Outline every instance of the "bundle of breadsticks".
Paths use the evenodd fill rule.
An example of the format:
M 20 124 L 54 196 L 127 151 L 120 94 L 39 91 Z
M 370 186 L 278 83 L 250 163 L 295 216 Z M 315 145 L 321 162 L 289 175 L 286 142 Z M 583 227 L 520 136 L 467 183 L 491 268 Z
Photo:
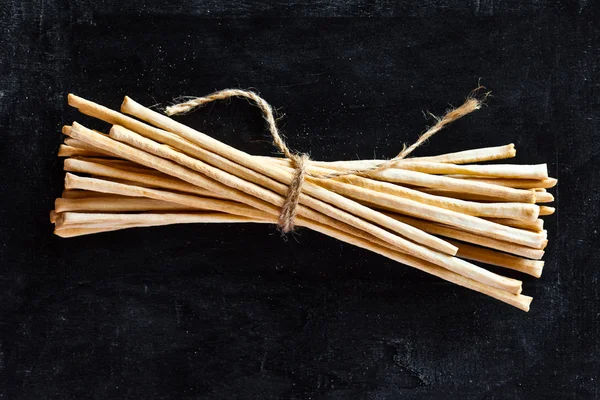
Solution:
M 166 114 L 184 114 L 209 102 L 232 97 L 243 97 L 260 107 L 276 146 L 282 151 L 283 157 L 255 156 L 231 147 L 160 112 L 147 108 L 126 96 L 119 112 L 71 94 L 67 102 L 83 113 L 113 125 L 108 134 L 93 130 L 76 122 L 63 128 L 65 139 L 58 156 L 64 157 L 65 189 L 51 214 L 57 236 L 70 237 L 130 228 L 189 223 L 274 223 L 286 232 L 298 227 L 305 227 L 373 252 L 528 311 L 532 298 L 521 294 L 523 282 L 483 268 L 483 264 L 515 270 L 536 277 L 541 277 L 547 237 L 541 216 L 553 214 L 554 208 L 543 205 L 554 200 L 547 190 L 557 184 L 557 180 L 548 176 L 546 165 L 486 164 L 482 162 L 514 158 L 517 152 L 512 144 L 425 157 L 406 157 L 426 140 L 450 123 L 479 108 L 482 101 L 472 95 L 459 107 L 448 112 L 415 143 L 390 160 L 364 160 L 324 162 L 310 160 L 308 155 L 290 152 L 279 134 L 271 106 L 254 92 L 230 89 L 168 107 Z

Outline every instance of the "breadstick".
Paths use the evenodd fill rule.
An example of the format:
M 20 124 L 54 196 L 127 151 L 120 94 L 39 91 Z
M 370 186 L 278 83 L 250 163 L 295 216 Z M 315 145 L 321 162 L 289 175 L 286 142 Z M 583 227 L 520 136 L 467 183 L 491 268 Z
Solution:
M 510 219 L 494 218 L 487 219 L 492 222 L 517 228 L 525 229 L 536 232 L 541 232 L 543 229 L 543 225 L 544 221 L 542 219 L 538 219 L 534 221 L 527 221 Z
M 460 179 L 496 185 L 518 189 L 525 189 L 546 188 L 546 189 L 554 187 L 557 183 L 557 179 L 549 177 L 544 179 L 537 180 L 521 179 L 504 179 L 498 178 L 494 179 L 460 175 L 459 177 Z
M 410 161 L 427 161 L 443 163 L 464 164 L 510 158 L 515 157 L 516 151 L 513 144 L 502 146 L 476 149 L 428 157 L 420 157 L 408 158 L 404 160 L 398 160 L 397 164 Z M 314 161 L 314 165 L 338 170 L 361 169 L 372 168 L 386 161 L 387 160 L 354 160 L 350 161 L 336 161 L 332 162 Z
M 166 175 L 166 177 L 160 177 L 143 173 L 131 172 L 129 171 L 79 159 L 65 159 L 64 166 L 65 171 L 85 173 L 129 181 L 154 187 L 195 194 L 207 197 L 219 197 L 219 194 L 203 189 L 179 179 Z
M 190 210 L 190 207 L 183 206 L 179 204 L 144 198 L 130 198 L 119 196 L 113 196 L 109 197 L 105 196 L 103 197 L 87 198 L 79 199 L 57 198 L 55 202 L 55 208 L 56 212 L 78 211 L 95 212 L 120 212 L 143 211 L 181 211 Z
M 393 217 L 414 225 L 430 233 L 466 242 L 471 243 L 490 248 L 532 259 L 540 260 L 543 257 L 544 251 L 540 249 L 534 249 L 490 238 L 486 236 L 482 236 L 473 234 L 437 224 L 400 215 L 388 214 Z M 543 242 L 541 247 L 545 246 Z
M 65 238 L 119 230 L 140 227 L 144 227 L 168 225 L 172 223 L 167 219 L 162 221 L 131 223 L 120 223 L 111 222 L 103 227 L 101 223 L 96 226 L 83 224 L 65 225 L 55 228 L 55 234 L 61 237 Z M 244 223 L 249 222 L 249 218 L 229 214 L 217 213 L 204 213 L 201 218 L 199 214 L 194 214 L 194 221 L 178 222 L 179 223 Z M 267 223 L 267 221 L 259 220 L 253 220 L 254 223 Z
M 62 198 L 67 199 L 84 199 L 88 198 L 109 197 L 113 197 L 113 195 L 109 194 L 84 190 L 75 190 L 65 189 L 62 193 Z
M 102 157 L 107 157 L 106 153 L 102 153 L 88 150 L 86 149 L 76 148 L 65 145 L 60 145 L 58 153 L 58 157 L 74 157 L 79 156 Z
M 187 195 L 158 190 L 126 185 L 93 178 L 88 178 L 80 177 L 71 173 L 67 173 L 65 177 L 65 188 L 70 189 L 81 189 L 132 197 L 146 197 L 154 199 L 183 205 L 195 209 L 223 212 L 246 217 L 261 219 L 267 219 L 265 212 L 258 210 L 247 205 L 231 201 Z
M 57 221 L 57 230 L 63 226 L 76 227 L 79 225 L 85 225 L 86 227 L 107 228 L 115 225 L 124 224 L 128 225 L 133 224 L 141 226 L 157 226 L 173 224 L 194 223 L 246 222 L 261 222 L 266 223 L 270 221 L 266 220 L 246 217 L 224 213 L 216 213 L 212 212 L 204 213 L 179 213 L 175 214 L 165 213 L 120 214 L 90 213 L 82 213 L 66 212 L 61 214 Z
M 502 199 L 505 201 L 511 201 L 527 203 L 535 203 L 535 193 L 525 190 L 516 189 L 470 180 L 450 178 L 445 176 L 431 175 L 424 173 L 413 171 L 394 169 L 385 170 L 369 173 L 368 176 L 372 178 L 389 182 L 399 183 L 438 189 L 445 189 L 453 191 L 469 193 Z
M 459 249 L 457 256 L 462 258 L 507 268 L 528 274 L 538 278 L 541 277 L 542 271 L 544 265 L 544 261 L 533 260 L 522 258 L 491 250 L 469 245 L 458 241 L 450 240 L 450 242 L 457 246 Z
M 433 174 L 439 174 L 446 175 L 455 174 L 470 175 L 480 177 L 497 177 L 505 179 L 525 179 L 542 180 L 548 178 L 547 164 L 531 165 L 501 164 L 487 165 L 457 165 L 453 164 L 419 161 L 408 161 L 397 165 L 396 168 L 409 170 Z
M 487 202 L 503 202 L 505 199 L 498 197 L 467 193 L 441 189 L 422 189 L 423 192 L 431 195 L 440 196 L 468 201 Z M 552 194 L 545 192 L 539 192 L 533 189 L 527 189 L 535 193 L 535 203 L 545 203 L 554 201 Z

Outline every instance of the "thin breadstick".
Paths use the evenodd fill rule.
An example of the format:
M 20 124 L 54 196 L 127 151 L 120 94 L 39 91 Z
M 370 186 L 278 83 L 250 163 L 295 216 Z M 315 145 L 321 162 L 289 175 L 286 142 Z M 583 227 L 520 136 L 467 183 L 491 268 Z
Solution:
M 89 145 L 84 142 L 74 139 L 70 137 L 66 137 L 64 140 L 64 145 L 74 148 L 76 148 L 88 150 L 99 153 L 103 153 L 105 152 L 101 150 Z
M 503 159 L 512 158 L 516 156 L 516 150 L 513 143 L 507 145 L 469 150 L 428 157 L 419 157 L 418 161 L 427 161 L 457 164 L 466 164 Z
M 176 214 L 162 213 L 111 214 L 101 213 L 86 213 L 64 212 L 59 217 L 56 224 L 58 229 L 64 226 L 76 227 L 78 225 L 86 225 L 86 227 L 106 228 L 114 225 L 125 224 L 143 224 L 146 226 L 157 226 L 173 224 L 194 223 L 244 222 L 270 222 L 267 220 L 239 216 L 226 213 L 180 213 Z
M 387 214 L 393 217 L 418 227 L 430 233 L 466 242 L 471 243 L 490 248 L 532 259 L 540 260 L 544 254 L 543 250 L 526 247 L 494 239 L 484 236 L 476 235 L 456 229 L 425 221 L 399 215 Z
M 428 157 L 416 157 L 398 161 L 397 164 L 409 161 L 426 161 L 444 163 L 465 164 L 502 159 L 515 157 L 516 151 L 513 144 L 508 145 L 476 149 Z M 386 161 L 387 160 L 354 160 L 350 161 L 337 161 L 331 162 L 315 161 L 314 165 L 340 170 L 361 169 L 372 168 Z
M 532 260 L 510 255 L 496 251 L 469 245 L 458 241 L 450 240 L 450 242 L 457 246 L 459 249 L 457 256 L 471 260 L 485 263 L 511 269 L 531 275 L 538 278 L 541 277 L 542 271 L 544 265 L 544 261 Z
M 432 195 L 457 199 L 467 201 L 488 203 L 495 202 L 505 202 L 506 200 L 496 197 L 487 196 L 479 194 L 469 193 L 445 189 L 427 188 L 420 188 L 418 189 L 424 193 Z
M 146 184 L 133 181 L 126 180 L 115 178 L 107 177 L 93 174 L 89 177 L 106 180 L 112 182 L 123 183 L 125 184 L 137 186 L 145 188 L 156 188 L 156 185 Z M 206 197 L 212 197 L 207 195 L 204 196 Z
M 542 180 L 548 178 L 547 164 L 531 165 L 503 164 L 485 165 L 458 165 L 446 163 L 441 163 L 421 161 L 407 161 L 397 165 L 396 168 L 416 171 L 425 173 L 443 175 L 457 174 L 478 176 L 479 177 L 496 177 L 506 179 L 529 179 Z
M 537 218 L 539 211 L 539 207 L 533 204 L 523 203 L 504 203 L 500 202 L 496 203 L 484 203 L 449 197 L 427 193 L 423 191 L 407 188 L 402 186 L 355 176 L 348 176 L 339 179 L 342 183 L 341 188 L 351 192 L 345 183 L 351 184 L 360 188 L 369 189 L 384 194 L 416 201 L 422 204 L 457 212 L 476 217 L 501 218 L 509 218 L 518 220 L 531 221 Z M 329 180 L 316 180 L 316 182 L 335 191 L 334 187 L 338 187 L 338 183 L 333 183 Z M 378 196 L 379 206 L 391 210 L 392 205 L 389 201 L 383 204 L 383 197 Z M 364 196 L 358 196 L 361 190 L 357 190 L 356 193 L 346 193 L 347 196 L 359 199 L 365 201 Z
M 160 176 L 168 176 L 160 172 L 142 165 L 131 162 L 130 161 L 118 158 L 104 158 L 82 157 L 75 158 L 78 160 L 91 162 L 108 166 L 118 168 L 122 170 L 133 171 L 142 173 L 155 175 Z
M 368 176 L 383 181 L 413 185 L 423 187 L 442 189 L 488 196 L 510 201 L 529 203 L 534 203 L 535 199 L 535 194 L 529 191 L 516 189 L 470 180 L 458 179 L 412 171 L 396 169 L 388 169 L 367 174 Z
M 488 218 L 488 220 L 500 224 L 522 229 L 525 229 L 536 232 L 542 232 L 543 228 L 543 219 L 538 219 L 534 221 L 527 221 L 510 219 L 494 218 Z
M 70 189 L 81 189 L 132 197 L 146 197 L 154 199 L 183 205 L 195 209 L 223 212 L 246 217 L 261 219 L 267 219 L 265 212 L 256 209 L 244 204 L 225 200 L 201 197 L 133 186 L 92 178 L 88 178 L 80 177 L 71 173 L 67 173 L 65 177 L 65 188 Z
M 91 177 L 105 180 L 118 183 L 146 188 L 163 189 L 171 190 L 170 188 L 166 188 L 156 184 L 147 184 L 141 183 L 134 181 L 125 180 L 97 175 L 91 175 Z M 201 194 L 201 190 L 198 190 L 194 193 L 184 192 L 185 195 L 187 193 L 192 194 L 199 195 L 203 197 L 207 197 L 212 198 L 230 200 L 227 196 L 222 195 L 205 190 Z
M 64 140 L 64 144 L 67 146 L 78 149 L 85 150 L 89 151 L 89 153 L 94 154 L 102 154 L 102 158 L 99 159 L 103 160 L 107 160 L 108 162 L 113 161 L 121 161 L 117 159 L 116 160 L 114 155 L 107 151 L 97 148 L 86 143 L 72 138 L 67 136 Z M 105 158 L 109 156 L 111 158 Z
M 146 188 L 167 189 L 171 188 L 165 188 L 156 183 L 148 184 L 127 180 L 115 178 L 92 174 L 90 177 L 95 178 L 106 180 L 111 182 L 115 182 L 120 183 Z M 228 197 L 211 192 L 207 190 L 200 190 L 200 189 L 192 193 L 205 197 L 209 197 L 221 199 L 228 199 Z M 184 193 L 189 193 L 188 191 Z
M 65 159 L 64 166 L 65 171 L 84 173 L 134 182 L 151 187 L 161 188 L 210 197 L 220 197 L 216 193 L 203 189 L 179 179 L 170 176 L 160 177 L 143 173 L 133 172 L 93 162 L 86 161 L 79 159 Z
M 94 212 L 120 212 L 143 211 L 175 211 L 190 210 L 190 207 L 184 206 L 179 204 L 144 198 L 128 198 L 120 196 L 107 197 L 101 197 L 77 199 L 57 198 L 55 202 L 55 210 L 58 212 L 79 211 Z
M 62 192 L 61 197 L 65 199 L 84 199 L 89 198 L 108 197 L 112 197 L 115 195 L 105 193 L 95 192 L 84 190 L 73 190 L 67 189 Z
M 79 156 L 102 157 L 108 157 L 107 153 L 102 153 L 85 149 L 71 147 L 66 145 L 60 145 L 58 153 L 58 157 L 74 157 Z
M 83 224 L 69 225 L 65 225 L 55 228 L 54 233 L 60 237 L 66 238 L 98 233 L 106 232 L 139 227 L 161 226 L 171 224 L 171 222 L 165 220 L 148 223 L 143 222 L 139 223 L 124 223 L 120 224 L 112 222 L 110 226 L 101 226 L 101 223 L 97 226 Z M 194 221 L 184 222 L 177 222 L 180 223 L 247 223 L 250 219 L 246 217 L 237 216 L 229 214 L 219 213 L 205 213 L 201 218 L 196 214 L 194 214 Z M 268 223 L 268 221 L 260 220 L 251 220 L 255 223 Z
M 459 192 L 449 190 L 437 189 L 422 189 L 423 192 L 432 195 L 464 200 L 469 201 L 492 202 L 501 202 L 506 200 L 500 197 L 489 196 L 478 194 Z M 554 201 L 554 197 L 550 193 L 546 192 L 539 192 L 532 189 L 528 189 L 533 192 L 535 196 L 535 203 L 545 203 Z
M 537 180 L 523 179 L 506 179 L 498 178 L 494 179 L 460 175 L 459 178 L 465 180 L 470 180 L 476 182 L 480 182 L 489 184 L 496 185 L 518 189 L 529 189 L 544 188 L 546 189 L 554 187 L 558 182 L 556 178 L 549 177 L 544 179 Z

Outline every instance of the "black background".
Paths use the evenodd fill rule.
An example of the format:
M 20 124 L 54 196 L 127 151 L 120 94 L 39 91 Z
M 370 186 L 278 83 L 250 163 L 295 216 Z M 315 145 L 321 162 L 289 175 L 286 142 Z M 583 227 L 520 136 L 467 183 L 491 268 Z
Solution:
M 0 5 L 0 151 L 1 161 L 0 256 L 1 266 L 0 395 L 17 399 L 124 398 L 375 398 L 598 399 L 599 344 L 598 255 L 600 141 L 599 130 L 600 38 L 594 1 L 570 2 L 429 1 L 399 6 L 390 1 L 284 2 L 158 1 L 142 2 L 7 0 Z M 523 276 L 525 293 L 535 297 L 528 313 L 305 229 L 283 240 L 273 226 L 248 225 L 178 226 L 123 231 L 65 240 L 53 236 L 48 214 L 61 191 L 63 174 L 56 152 L 61 140 L 60 127 L 75 120 L 99 129 L 107 127 L 78 114 L 65 103 L 69 91 L 117 109 L 126 94 L 146 105 L 166 105 L 179 95 L 200 95 L 228 87 L 255 88 L 285 116 L 281 123 L 291 147 L 323 160 L 390 157 L 433 122 L 424 112 L 443 113 L 450 104 L 459 105 L 479 79 L 494 93 L 488 105 L 438 135 L 417 154 L 424 155 L 515 142 L 521 163 L 548 163 L 551 174 L 561 180 L 555 192 L 557 213 L 545 219 L 549 237 L 544 274 L 539 280 Z M 255 154 L 274 154 L 258 110 L 236 99 L 228 104 L 217 104 L 183 118 L 185 122 L 239 148 Z

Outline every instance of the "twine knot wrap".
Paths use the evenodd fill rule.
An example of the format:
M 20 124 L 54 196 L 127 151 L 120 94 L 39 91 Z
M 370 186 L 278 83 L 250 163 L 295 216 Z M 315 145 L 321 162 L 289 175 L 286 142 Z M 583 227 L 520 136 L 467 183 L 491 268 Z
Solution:
M 431 137 L 447 125 L 480 108 L 489 93 L 485 93 L 482 99 L 475 98 L 476 94 L 485 87 L 479 86 L 470 93 L 470 94 L 461 106 L 446 113 L 441 119 L 430 113 L 429 114 L 437 120 L 436 124 L 430 128 L 414 143 L 408 147 L 404 146 L 401 152 L 393 158 L 373 167 L 319 175 L 308 173 L 310 158 L 306 153 L 297 153 L 290 151 L 280 134 L 278 130 L 271 105 L 256 93 L 251 91 L 236 89 L 227 89 L 215 92 L 204 97 L 194 98 L 184 102 L 167 107 L 165 111 L 168 116 L 188 113 L 211 102 L 228 99 L 234 97 L 245 98 L 252 101 L 262 111 L 263 117 L 266 121 L 275 146 L 292 162 L 295 172 L 280 212 L 278 220 L 278 225 L 282 232 L 286 233 L 294 229 L 294 222 L 297 212 L 297 208 L 302 190 L 302 184 L 307 176 L 317 179 L 332 179 L 350 175 L 366 176 L 373 172 L 391 168 L 400 160 L 404 159 Z

